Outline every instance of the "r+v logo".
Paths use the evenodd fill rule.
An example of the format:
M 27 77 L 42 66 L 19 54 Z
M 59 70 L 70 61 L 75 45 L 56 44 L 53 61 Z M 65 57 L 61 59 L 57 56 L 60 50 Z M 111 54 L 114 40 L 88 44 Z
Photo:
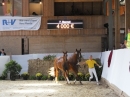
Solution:
M 8 19 L 3 19 L 2 21 L 3 25 L 14 25 L 14 24 L 16 20 L 17 19 L 10 19 L 6 20 Z

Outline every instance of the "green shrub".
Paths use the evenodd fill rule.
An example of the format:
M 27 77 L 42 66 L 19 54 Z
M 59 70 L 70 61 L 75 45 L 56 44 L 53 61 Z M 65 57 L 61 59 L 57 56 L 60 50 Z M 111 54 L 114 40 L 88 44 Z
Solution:
M 49 75 L 48 76 L 48 80 L 53 80 L 55 78 L 53 76 Z
M 3 71 L 4 77 L 6 75 L 7 75 L 8 72 L 10 72 L 10 78 L 11 80 L 15 80 L 17 75 L 19 74 L 22 68 L 21 65 L 20 65 L 15 61 L 11 60 L 11 61 L 5 64 L 5 70 Z M 8 76 L 6 76 L 6 77 L 7 77 Z
M 47 80 L 48 78 L 48 76 L 47 75 L 43 75 L 41 79 L 43 80 Z
M 35 75 L 31 75 L 33 76 L 29 76 L 29 80 L 36 80 L 36 79 Z
M 60 76 L 59 75 L 58 80 L 62 80 L 62 81 L 66 79 L 62 76 Z
M 2 73 L 2 77 L 1 75 L 2 80 L 6 80 L 4 79 L 7 78 L 7 74 L 8 72 L 6 68 Z
M 44 57 L 43 60 L 47 61 L 54 60 L 54 58 L 57 56 L 55 55 L 48 55 Z
M 0 75 L 0 80 L 2 80 L 2 77 Z
M 75 78 L 73 73 L 69 73 L 69 80 L 74 80 L 74 78 Z
M 90 74 L 88 72 L 85 76 L 85 80 L 88 81 L 89 81 Z

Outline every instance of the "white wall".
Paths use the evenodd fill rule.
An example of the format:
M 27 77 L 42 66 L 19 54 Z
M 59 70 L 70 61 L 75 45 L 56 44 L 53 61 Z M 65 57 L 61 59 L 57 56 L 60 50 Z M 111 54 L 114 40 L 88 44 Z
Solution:
M 42 59 L 45 57 L 43 56 L 52 55 L 56 55 L 56 57 L 59 57 L 63 55 L 63 53 L 45 53 L 47 54 L 43 53 L 45 54 L 34 54 L 20 55 L 12 55 L 12 60 L 14 60 L 22 66 L 21 74 L 24 72 L 28 72 L 28 60 L 31 59 L 37 59 L 38 58 Z M 93 55 L 93 58 L 100 58 L 101 57 L 101 53 L 99 52 L 95 52 L 93 53 L 82 53 L 84 59 L 88 59 L 90 55 Z M 68 57 L 69 57 L 74 53 L 68 53 Z
M 102 77 L 105 78 L 111 85 L 111 83 L 118 87 L 121 91 L 125 92 L 126 94 L 130 96 L 130 69 L 129 71 L 130 63 L 130 49 L 118 49 L 120 50 L 115 50 L 114 49 L 113 54 L 110 67 L 108 67 L 108 59 L 110 52 L 111 51 L 103 52 L 102 56 L 101 61 L 104 66 L 103 67 Z
M 5 64 L 9 62 L 10 60 L 10 56 L 0 56 L 0 75 L 1 77 L 3 70 L 4 72 L 5 66 Z

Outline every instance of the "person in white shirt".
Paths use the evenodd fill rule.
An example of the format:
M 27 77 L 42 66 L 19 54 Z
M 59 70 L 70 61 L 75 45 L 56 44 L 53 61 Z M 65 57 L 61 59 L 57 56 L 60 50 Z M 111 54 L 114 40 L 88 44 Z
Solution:
M 6 54 L 4 51 L 4 49 L 1 49 L 0 54 L 0 56 L 5 56 Z

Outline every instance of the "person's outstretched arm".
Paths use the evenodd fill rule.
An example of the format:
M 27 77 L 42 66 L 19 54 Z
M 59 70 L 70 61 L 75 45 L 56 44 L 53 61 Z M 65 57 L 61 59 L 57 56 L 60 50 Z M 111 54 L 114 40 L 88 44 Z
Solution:
M 95 60 L 95 64 L 100 68 L 103 66 L 100 66 Z

